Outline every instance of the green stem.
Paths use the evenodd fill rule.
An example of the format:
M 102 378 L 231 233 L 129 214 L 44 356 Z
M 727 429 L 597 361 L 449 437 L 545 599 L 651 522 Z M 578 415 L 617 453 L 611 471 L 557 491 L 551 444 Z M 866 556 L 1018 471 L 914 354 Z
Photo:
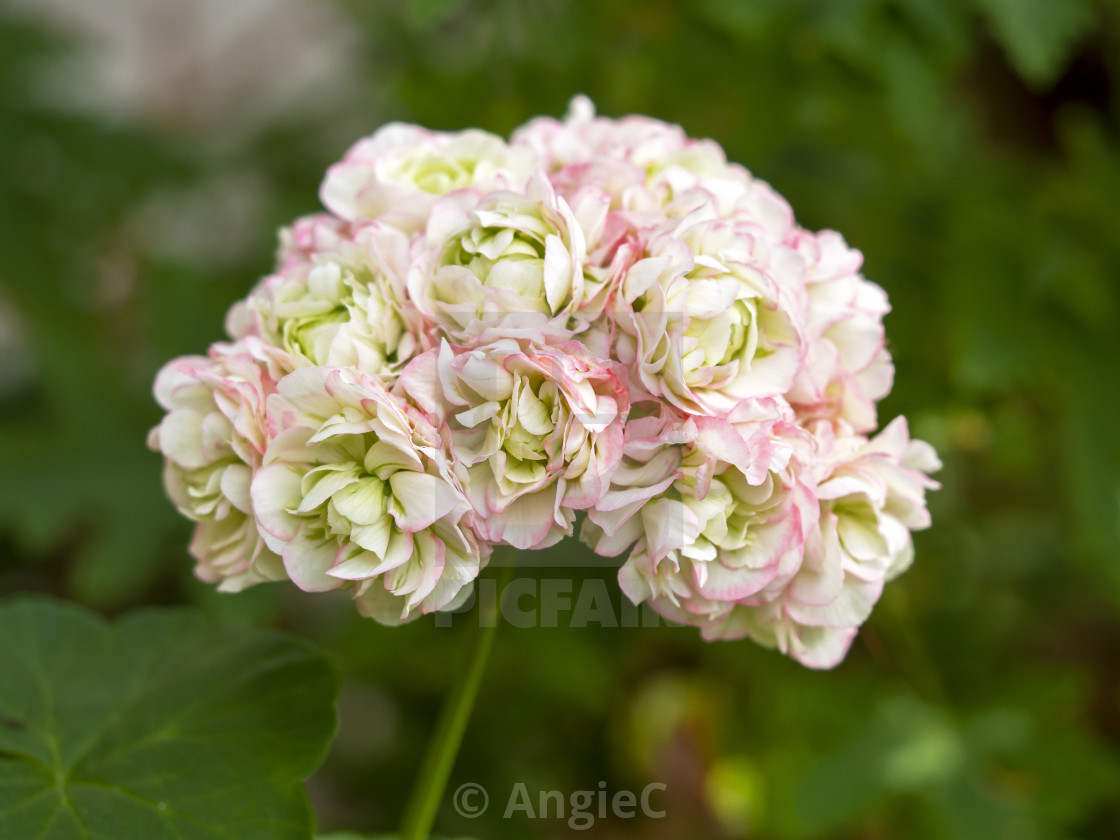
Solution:
M 479 628 L 470 660 L 444 705 L 424 758 L 419 776 L 406 809 L 399 840 L 427 840 L 434 822 L 477 695 L 494 640 L 498 622 L 498 607 L 504 582 L 508 580 L 517 553 L 511 548 L 505 562 L 499 566 L 497 591 L 488 604 L 478 603 Z

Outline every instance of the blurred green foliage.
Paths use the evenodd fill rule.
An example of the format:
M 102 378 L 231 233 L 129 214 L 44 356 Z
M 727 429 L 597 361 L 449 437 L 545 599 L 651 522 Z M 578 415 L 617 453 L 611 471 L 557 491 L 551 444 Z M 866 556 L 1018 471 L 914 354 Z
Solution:
M 246 126 L 113 116 L 61 107 L 39 82 L 82 45 L 0 12 L 0 587 L 51 591 L 111 612 L 136 603 L 192 601 L 246 621 L 295 627 L 336 652 L 344 672 L 340 734 L 328 764 L 310 783 L 323 830 L 385 831 L 395 825 L 441 696 L 451 681 L 470 634 L 425 622 L 390 630 L 355 618 L 345 600 L 270 587 L 222 597 L 190 579 L 186 528 L 159 491 L 159 460 L 143 448 L 145 430 L 158 419 L 149 384 L 160 363 L 219 338 L 224 309 L 269 268 L 276 226 L 315 208 L 317 180 L 350 140 L 393 118 L 444 128 L 478 126 L 504 133 L 535 114 L 560 114 L 573 93 L 589 93 L 604 114 L 649 113 L 711 138 L 789 198 L 804 226 L 837 228 L 866 255 L 865 274 L 888 290 L 895 310 L 886 321 L 899 374 L 880 416 L 903 413 L 944 455 L 943 489 L 931 498 L 935 528 L 918 536 L 916 566 L 892 586 L 846 662 L 832 673 L 813 673 L 747 643 L 703 645 L 688 629 L 504 628 L 453 782 L 481 781 L 501 803 L 516 781 L 532 790 L 639 789 L 651 780 L 669 783 L 665 820 L 601 821 L 586 835 L 607 838 L 1112 838 L 1120 821 L 1120 292 L 1120 2 L 1100 0 L 701 0 L 692 3 L 428 0 L 339 4 L 356 56 L 338 101 Z M 564 822 L 503 820 L 496 805 L 478 821 L 443 813 L 441 832 L 499 838 L 568 836 Z

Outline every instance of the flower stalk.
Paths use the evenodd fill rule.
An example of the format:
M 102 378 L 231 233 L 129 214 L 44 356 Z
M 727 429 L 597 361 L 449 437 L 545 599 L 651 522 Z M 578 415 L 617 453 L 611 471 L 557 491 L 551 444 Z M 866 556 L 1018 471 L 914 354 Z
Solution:
M 399 835 L 400 840 L 427 840 L 436 817 L 477 696 L 497 631 L 500 598 L 504 583 L 509 579 L 516 557 L 516 549 L 505 549 L 498 554 L 498 595 L 487 603 L 480 602 L 477 611 L 479 625 L 470 659 L 445 702 L 422 763 L 420 773 L 409 800 Z

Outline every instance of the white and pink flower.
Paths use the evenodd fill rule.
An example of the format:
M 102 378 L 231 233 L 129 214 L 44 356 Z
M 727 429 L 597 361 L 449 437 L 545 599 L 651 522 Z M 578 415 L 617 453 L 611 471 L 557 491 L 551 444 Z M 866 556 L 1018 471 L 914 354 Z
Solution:
M 804 436 L 791 423 L 790 412 L 773 401 L 743 401 L 727 418 L 691 417 L 682 421 L 652 424 L 642 431 L 669 444 L 650 458 L 650 438 L 631 438 L 624 469 L 620 468 L 611 493 L 589 517 L 592 524 L 583 535 L 601 554 L 614 555 L 635 541 L 634 548 L 619 574 L 621 587 L 635 603 L 648 601 L 655 609 L 675 621 L 707 627 L 726 618 L 739 603 L 795 572 L 807 537 L 816 519 L 815 499 L 793 467 L 794 448 L 805 445 Z
M 322 203 L 336 216 L 350 222 L 378 220 L 410 233 L 425 228 L 431 206 L 439 197 L 458 190 L 472 188 L 487 191 L 503 189 L 520 190 L 537 164 L 537 159 L 524 148 L 512 148 L 496 135 L 477 130 L 457 132 L 433 132 L 414 125 L 392 123 L 356 143 L 339 163 L 329 169 L 320 192 Z
M 626 595 L 714 639 L 750 637 L 816 668 L 840 662 L 888 582 L 912 562 L 912 532 L 930 524 L 925 499 L 938 458 L 899 418 L 874 438 L 877 404 L 891 389 L 894 374 L 882 324 L 890 306 L 884 291 L 861 275 L 862 256 L 833 231 L 806 232 L 778 192 L 726 158 L 718 143 L 689 138 L 680 127 L 645 117 L 603 118 L 580 96 L 564 120 L 536 119 L 505 140 L 477 129 L 448 134 L 395 123 L 360 141 L 327 174 L 320 193 L 327 212 L 300 219 L 283 232 L 277 269 L 230 310 L 226 328 L 234 342 L 168 364 L 155 385 L 167 414 L 149 441 L 165 457 L 168 494 L 197 525 L 191 548 L 199 576 L 228 590 L 282 577 L 309 591 L 349 588 L 361 612 L 389 624 L 459 605 L 494 547 L 544 548 L 571 534 L 581 518 L 580 538 L 602 556 L 623 557 L 618 579 Z
M 360 610 L 386 623 L 397 623 L 420 614 L 445 608 L 466 597 L 486 555 L 470 529 L 471 507 L 438 429 L 405 402 L 389 393 L 378 380 L 348 368 L 309 367 L 297 370 L 281 380 L 268 405 L 268 420 L 273 436 L 252 485 L 252 499 L 266 544 L 282 558 L 288 576 L 305 591 L 323 591 L 351 585 Z
M 877 427 L 875 404 L 891 390 L 894 371 L 890 355 L 885 346 L 885 332 L 881 321 L 890 309 L 885 291 L 861 277 L 862 253 L 848 247 L 840 235 L 830 230 L 815 234 L 802 231 L 796 235 L 796 246 L 807 264 L 807 349 L 805 361 L 787 397 L 804 419 L 817 418 L 844 420 L 858 432 L 865 433 Z
M 302 219 L 282 234 L 279 271 L 266 279 L 232 310 L 226 327 L 234 337 L 257 335 L 274 351 L 271 358 L 284 373 L 305 366 L 348 366 L 372 375 L 391 378 L 428 342 L 421 317 L 406 295 L 405 281 L 411 262 L 409 237 L 393 227 L 376 223 L 353 226 L 319 214 Z
M 477 514 L 475 525 L 484 540 L 525 549 L 546 547 L 570 533 L 576 511 L 593 507 L 608 490 L 612 474 L 622 455 L 623 425 L 628 409 L 625 375 L 618 364 L 582 355 L 579 342 L 557 347 L 505 339 L 477 348 L 456 352 L 448 343 L 417 358 L 403 373 L 400 386 L 433 420 L 449 429 L 454 457 L 466 469 L 466 483 Z
M 712 206 L 706 203 L 681 220 L 673 219 L 649 233 L 641 258 L 625 268 L 612 317 L 618 328 L 617 357 L 635 371 L 634 385 L 690 414 L 719 416 L 746 398 L 781 398 L 793 384 L 803 360 L 804 260 L 793 250 L 770 240 L 761 226 L 745 221 L 720 220 Z
M 483 344 L 502 337 L 539 337 L 544 331 L 552 341 L 562 342 L 586 328 L 593 316 L 583 312 L 600 287 L 586 272 L 589 246 L 601 235 L 607 210 L 606 200 L 585 190 L 574 208 L 557 195 L 543 177 L 535 176 L 524 193 L 504 191 L 478 195 L 466 191 L 434 205 L 423 243 L 427 260 L 418 262 L 408 279 L 409 294 L 423 312 L 447 336 L 458 344 Z
M 930 519 L 925 502 L 925 491 L 940 486 L 927 475 L 941 467 L 934 450 L 924 442 L 910 439 L 905 418 L 897 418 L 872 440 L 853 433 L 849 427 L 820 422 L 811 425 L 812 448 L 801 474 L 814 477 L 813 495 L 819 504 L 819 520 L 806 541 L 803 557 L 795 573 L 740 603 L 724 621 L 705 629 L 711 638 L 737 638 L 747 634 L 764 644 L 777 647 L 810 667 L 832 667 L 843 658 L 853 638 L 881 595 L 884 584 L 908 568 L 913 558 L 912 531 L 929 527 Z
M 215 343 L 206 357 L 181 357 L 163 367 L 154 386 L 157 400 L 168 413 L 150 433 L 147 445 L 165 456 L 164 483 L 169 496 L 183 514 L 196 523 L 190 550 L 197 562 L 195 573 L 205 582 L 218 583 L 224 591 L 237 591 L 261 581 L 283 579 L 284 572 L 278 557 L 269 549 L 258 531 L 249 491 L 253 473 L 260 465 L 268 442 L 266 402 L 275 389 L 263 345 L 252 338 L 238 344 Z

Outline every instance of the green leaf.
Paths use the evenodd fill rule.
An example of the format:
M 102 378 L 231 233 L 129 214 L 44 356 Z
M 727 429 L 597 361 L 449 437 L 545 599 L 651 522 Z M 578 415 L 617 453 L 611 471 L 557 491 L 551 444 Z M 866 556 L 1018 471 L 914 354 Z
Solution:
M 144 610 L 111 624 L 83 608 L 50 600 L 26 597 L 0 607 L 0 837 L 63 840 L 310 840 L 314 821 L 302 781 L 321 763 L 335 728 L 336 677 L 330 663 L 307 643 L 274 631 L 220 629 L 195 610 Z
M 1006 50 L 1012 63 L 1023 78 L 1032 85 L 1043 86 L 1054 80 L 1061 69 L 1071 49 L 1093 21 L 1093 14 L 1089 3 L 1084 0 L 982 0 L 981 4 L 986 10 L 995 30 L 995 34 Z

